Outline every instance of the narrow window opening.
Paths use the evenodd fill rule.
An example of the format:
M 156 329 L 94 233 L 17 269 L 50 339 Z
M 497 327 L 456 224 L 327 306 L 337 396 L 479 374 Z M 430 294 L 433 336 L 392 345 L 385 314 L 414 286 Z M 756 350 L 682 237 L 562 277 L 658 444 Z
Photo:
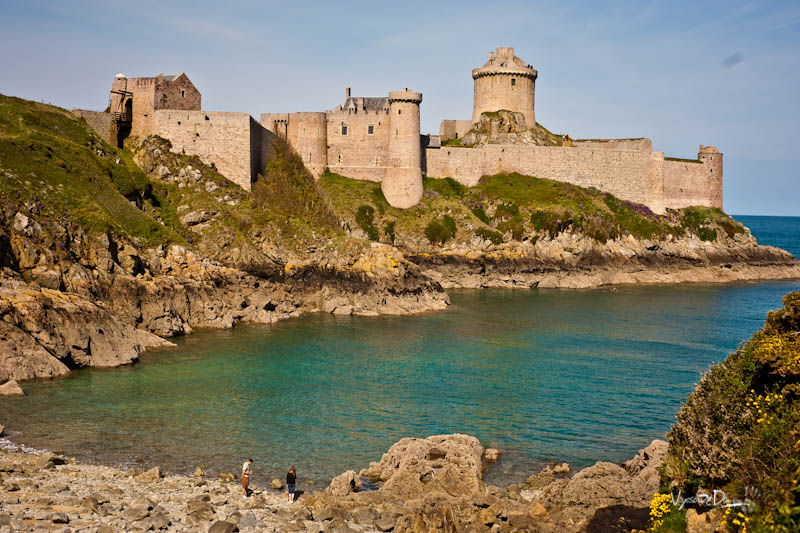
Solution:
M 199 137 L 200 136 L 198 131 L 197 133 L 196 131 L 196 137 Z
M 211 120 L 210 119 L 208 115 L 205 115 L 205 120 L 207 121 Z
M 342 123 L 341 130 L 341 134 L 344 136 L 348 135 L 347 134 L 347 126 L 343 124 Z
M 338 156 L 338 163 L 341 164 L 342 162 L 342 158 L 340 153 Z
M 515 78 L 512 78 L 511 81 L 511 86 L 515 86 L 516 82 Z
M 401 114 L 401 109 L 398 109 L 398 115 Z
M 373 135 L 374 133 L 374 125 L 368 125 L 368 135 Z
M 181 125 L 181 121 L 176 122 L 179 124 L 177 125 Z
M 181 92 L 181 96 L 182 98 L 185 97 L 185 90 L 182 89 Z
M 395 134 L 397 138 L 399 135 L 399 129 L 396 129 L 396 133 Z

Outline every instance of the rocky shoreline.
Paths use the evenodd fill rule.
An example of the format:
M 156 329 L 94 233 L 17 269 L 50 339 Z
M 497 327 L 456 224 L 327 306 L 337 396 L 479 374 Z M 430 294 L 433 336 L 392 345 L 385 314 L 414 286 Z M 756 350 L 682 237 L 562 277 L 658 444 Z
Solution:
M 393 445 L 383 457 L 358 473 L 350 470 L 336 477 L 325 491 L 302 493 L 294 503 L 287 502 L 280 481 L 255 487 L 252 496 L 243 498 L 237 476 L 222 473 L 214 479 L 199 471 L 193 476 L 163 474 L 157 467 L 144 471 L 125 471 L 108 466 L 83 464 L 54 455 L 0 450 L 0 531 L 26 531 L 38 528 L 60 532 L 95 531 L 271 531 L 343 532 L 512 531 L 564 532 L 575 531 L 626 531 L 647 526 L 648 502 L 658 487 L 658 468 L 666 455 L 667 443 L 658 440 L 621 465 L 601 462 L 572 474 L 567 464 L 552 465 L 528 477 L 525 482 L 503 488 L 484 484 L 483 475 L 489 461 L 497 460 L 497 450 L 485 450 L 474 437 L 456 434 L 417 439 L 408 437 Z M 366 490 L 361 484 L 370 481 L 378 490 Z

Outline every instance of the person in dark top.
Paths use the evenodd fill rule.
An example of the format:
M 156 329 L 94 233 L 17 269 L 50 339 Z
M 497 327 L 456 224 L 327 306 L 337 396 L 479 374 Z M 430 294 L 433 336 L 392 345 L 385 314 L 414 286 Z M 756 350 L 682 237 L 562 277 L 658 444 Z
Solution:
M 292 466 L 287 474 L 286 479 L 288 493 L 288 497 L 289 501 L 294 501 L 295 490 L 296 484 L 296 470 L 294 466 Z

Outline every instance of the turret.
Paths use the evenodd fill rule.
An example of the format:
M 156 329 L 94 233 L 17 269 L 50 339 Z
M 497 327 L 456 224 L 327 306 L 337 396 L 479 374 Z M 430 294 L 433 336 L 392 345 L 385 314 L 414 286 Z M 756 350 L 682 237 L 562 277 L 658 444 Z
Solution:
M 723 209 L 722 188 L 723 162 L 723 155 L 716 147 L 700 145 L 698 156 L 698 160 L 706 167 L 707 176 L 709 187 L 709 202 L 711 207 Z
M 535 123 L 534 105 L 535 81 L 538 75 L 537 71 L 514 54 L 514 49 L 510 47 L 498 47 L 496 54 L 490 52 L 488 61 L 481 67 L 472 70 L 472 76 L 474 80 L 474 101 L 472 123 L 478 122 L 482 113 L 502 110 L 523 113 L 527 127 L 533 127 Z
M 417 204 L 420 200 L 423 192 L 421 166 L 420 121 L 420 106 L 423 94 L 406 89 L 389 93 L 389 124 L 388 157 L 386 173 L 381 185 L 384 196 L 393 207 L 407 208 Z

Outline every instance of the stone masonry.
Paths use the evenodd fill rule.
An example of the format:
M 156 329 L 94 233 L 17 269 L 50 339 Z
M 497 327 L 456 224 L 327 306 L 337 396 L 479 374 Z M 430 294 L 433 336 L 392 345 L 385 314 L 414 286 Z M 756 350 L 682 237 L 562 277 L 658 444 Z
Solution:
M 386 198 L 394 207 L 407 208 L 418 203 L 422 195 L 422 178 L 452 178 L 468 186 L 474 186 L 482 176 L 505 172 L 515 172 L 600 189 L 626 200 L 643 204 L 656 212 L 696 205 L 722 208 L 723 155 L 714 146 L 701 146 L 696 160 L 665 158 L 663 152 L 655 152 L 648 138 L 567 140 L 559 147 L 517 143 L 502 136 L 474 147 L 453 146 L 451 140 L 463 138 L 480 120 L 506 110 L 524 117 L 524 129 L 536 127 L 534 105 L 536 70 L 514 54 L 512 47 L 497 47 L 484 65 L 472 71 L 474 94 L 472 119 L 465 120 L 442 120 L 439 135 L 420 136 L 420 106 L 423 94 L 406 89 L 380 97 L 354 97 L 346 87 L 344 103 L 328 111 L 262 114 L 258 122 L 246 113 L 201 111 L 201 94 L 184 73 L 130 79 L 120 73 L 113 79 L 108 111 L 72 110 L 110 143 L 122 146 L 129 135 L 141 139 L 154 134 L 170 140 L 175 151 L 197 155 L 207 163 L 214 163 L 221 173 L 247 190 L 266 167 L 272 141 L 282 136 L 301 157 L 310 172 L 316 179 L 327 169 L 351 178 L 379 182 Z

